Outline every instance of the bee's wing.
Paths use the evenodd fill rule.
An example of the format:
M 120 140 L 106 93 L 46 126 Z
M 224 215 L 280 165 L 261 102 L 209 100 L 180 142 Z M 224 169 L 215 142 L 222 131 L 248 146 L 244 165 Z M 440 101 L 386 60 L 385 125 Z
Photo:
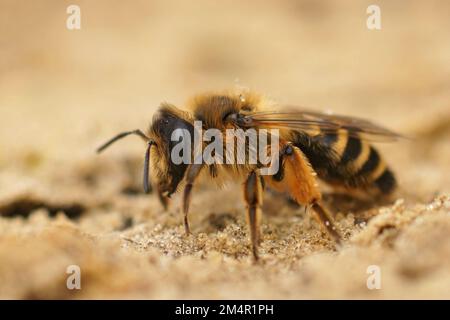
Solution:
M 284 128 L 302 131 L 316 136 L 319 128 L 321 134 L 332 134 L 339 130 L 344 130 L 348 132 L 348 135 L 370 141 L 392 141 L 404 137 L 390 130 L 377 125 L 367 120 L 354 117 L 327 114 L 303 109 L 294 111 L 282 112 L 256 112 L 245 114 L 244 126 L 249 127 L 259 126 L 259 127 L 283 129 Z

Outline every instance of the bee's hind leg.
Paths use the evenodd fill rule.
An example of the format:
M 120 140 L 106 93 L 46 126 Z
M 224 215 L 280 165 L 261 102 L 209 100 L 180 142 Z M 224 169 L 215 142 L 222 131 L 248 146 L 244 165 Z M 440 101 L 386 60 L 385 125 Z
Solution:
M 250 229 L 250 234 L 252 246 L 252 251 L 254 259 L 258 261 L 258 246 L 260 242 L 260 228 L 261 212 L 263 189 L 263 183 L 260 176 L 256 171 L 252 171 L 249 175 L 247 179 L 244 184 L 244 197 L 247 207 L 247 221 L 249 225 Z
M 334 222 L 330 215 L 330 214 L 320 202 L 316 201 L 311 204 L 311 207 L 315 213 L 318 221 L 320 222 L 330 236 L 335 242 L 338 246 L 341 242 L 341 236 L 337 230 L 337 229 Z
M 190 231 L 188 219 L 189 208 L 191 199 L 191 194 L 193 185 L 201 170 L 202 166 L 201 164 L 191 164 L 188 168 L 186 174 L 186 184 L 184 190 L 182 206 L 182 210 L 184 215 L 184 222 L 185 232 L 187 236 L 191 233 Z
M 335 242 L 339 244 L 341 238 L 331 216 L 322 204 L 320 200 L 321 194 L 316 181 L 316 175 L 313 170 L 306 157 L 299 148 L 287 144 L 282 150 L 282 154 L 280 170 L 277 175 L 265 177 L 268 185 L 276 190 L 287 192 L 298 205 L 304 205 L 308 208 L 312 208 L 316 219 Z

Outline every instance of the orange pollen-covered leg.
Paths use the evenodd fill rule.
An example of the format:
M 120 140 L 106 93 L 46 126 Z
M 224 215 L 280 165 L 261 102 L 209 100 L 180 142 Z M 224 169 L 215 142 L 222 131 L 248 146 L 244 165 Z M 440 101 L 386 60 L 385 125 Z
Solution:
M 281 155 L 280 168 L 281 172 L 274 176 L 269 176 L 265 177 L 266 184 L 278 191 L 288 193 L 298 204 L 307 206 L 312 208 L 318 221 L 332 238 L 339 244 L 341 238 L 330 215 L 321 203 L 321 196 L 316 179 L 316 174 L 305 156 L 300 149 L 287 143 L 281 149 Z

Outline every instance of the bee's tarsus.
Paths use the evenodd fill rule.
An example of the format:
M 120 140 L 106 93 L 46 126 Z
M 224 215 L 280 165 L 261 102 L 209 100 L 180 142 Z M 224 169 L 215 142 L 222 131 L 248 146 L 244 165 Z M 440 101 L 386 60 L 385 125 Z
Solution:
M 160 202 L 165 210 L 167 210 L 169 203 L 169 197 L 165 194 L 162 191 L 159 185 L 157 189 L 158 191 L 158 195 Z
M 311 207 L 316 214 L 316 216 L 329 235 L 330 235 L 338 246 L 341 242 L 342 237 L 337 230 L 337 229 L 334 222 L 329 213 L 319 202 L 314 202 Z
M 187 215 L 184 216 L 184 221 L 185 235 L 187 236 L 191 235 L 191 233 L 190 229 Z
M 255 261 L 259 260 L 258 259 L 258 248 L 260 241 L 260 223 L 261 217 L 262 195 L 263 190 L 261 180 L 256 172 L 252 171 L 249 175 L 244 185 L 244 198 L 246 202 L 247 206 L 247 218 L 249 225 L 253 256 Z
M 186 183 L 183 195 L 182 210 L 182 211 L 184 215 L 184 219 L 185 233 L 190 235 L 190 231 L 188 217 L 189 210 L 191 198 L 191 193 L 193 186 L 193 185 L 201 170 L 202 166 L 201 164 L 193 164 L 188 167 L 186 174 Z

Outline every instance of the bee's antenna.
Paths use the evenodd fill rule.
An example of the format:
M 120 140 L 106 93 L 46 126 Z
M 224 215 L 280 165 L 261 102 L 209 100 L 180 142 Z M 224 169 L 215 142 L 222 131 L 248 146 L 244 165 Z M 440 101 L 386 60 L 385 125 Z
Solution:
M 145 153 L 144 168 L 144 175 L 143 179 L 144 191 L 145 193 L 149 193 L 150 189 L 149 177 L 150 157 L 150 151 L 152 146 L 155 145 L 156 145 L 154 141 L 150 140 L 148 143 L 147 148 Z
M 97 149 L 97 153 L 99 153 L 101 152 L 108 147 L 113 143 L 127 136 L 132 134 L 140 136 L 143 139 L 147 142 L 150 141 L 150 138 L 145 135 L 142 131 L 138 129 L 138 130 L 123 132 L 117 135 L 102 145 Z
M 147 142 L 147 147 L 145 155 L 144 166 L 144 177 L 143 181 L 145 193 L 149 193 L 150 188 L 149 177 L 150 155 L 150 151 L 152 146 L 157 144 L 155 142 L 145 135 L 142 131 L 138 129 L 138 130 L 123 132 L 119 134 L 112 138 L 102 145 L 97 149 L 97 153 L 101 152 L 115 142 L 127 136 L 132 134 L 137 135 Z

